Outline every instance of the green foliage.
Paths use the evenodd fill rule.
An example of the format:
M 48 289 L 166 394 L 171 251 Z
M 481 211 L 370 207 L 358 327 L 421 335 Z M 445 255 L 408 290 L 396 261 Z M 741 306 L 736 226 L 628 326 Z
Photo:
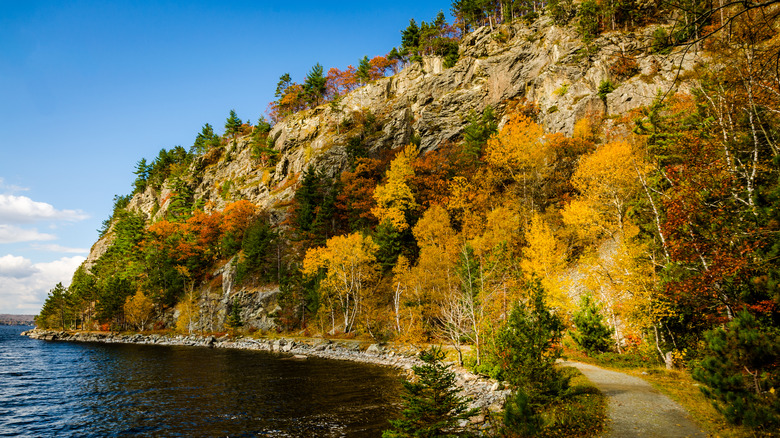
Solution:
M 597 93 L 598 97 L 603 101 L 606 106 L 607 95 L 614 91 L 616 87 L 611 81 L 607 79 L 608 80 L 602 80 L 599 85 Z
M 249 275 L 262 282 L 270 282 L 278 280 L 279 269 L 278 254 L 279 236 L 268 221 L 267 217 L 258 216 L 245 232 L 241 244 L 242 255 L 237 266 L 236 282 L 240 282 Z
M 337 225 L 335 221 L 335 203 L 337 191 L 331 181 L 312 167 L 304 172 L 303 180 L 294 197 L 295 202 L 292 219 L 297 234 L 296 239 L 306 242 L 305 245 L 323 245 L 328 238 L 333 236 Z
M 182 146 L 176 146 L 169 150 L 161 149 L 156 158 L 148 168 L 147 184 L 157 189 L 159 189 L 175 168 L 185 169 L 192 159 L 192 155 L 187 152 Z
M 303 87 L 308 101 L 314 106 L 318 105 L 321 101 L 326 91 L 326 79 L 323 73 L 323 67 L 318 62 L 306 76 Z
M 117 217 L 118 212 L 124 209 L 129 203 L 132 197 L 129 195 L 122 196 L 116 195 L 115 194 L 113 202 L 113 207 L 111 216 L 107 219 L 103 221 L 101 227 L 98 231 L 100 238 L 104 237 L 110 228 L 113 221 L 115 217 Z
M 292 85 L 292 81 L 291 77 L 289 73 L 284 73 L 280 77 L 275 90 L 275 98 L 281 98 L 284 94 L 285 90 L 291 85 Z
M 197 136 L 190 150 L 190 154 L 196 155 L 200 155 L 208 151 L 213 148 L 220 146 L 221 142 L 219 136 L 214 133 L 213 128 L 210 124 L 206 123 L 202 128 L 201 132 Z
M 425 364 L 412 367 L 417 381 L 404 381 L 405 394 L 401 396 L 404 401 L 404 408 L 399 419 L 390 421 L 393 429 L 384 431 L 382 438 L 428 437 L 448 437 L 463 436 L 463 431 L 458 425 L 460 421 L 476 414 L 475 410 L 468 409 L 468 400 L 458 395 L 459 391 L 455 385 L 455 374 L 441 361 L 446 357 L 439 347 L 434 347 L 420 353 L 420 358 Z
M 778 392 L 780 388 L 780 371 L 777 366 L 780 361 L 780 334 L 777 329 L 763 325 L 750 313 L 743 310 L 724 328 L 718 328 L 704 334 L 707 345 L 702 362 L 694 369 L 693 377 L 707 386 L 701 388 L 706 396 L 713 400 L 713 404 L 730 422 L 768 431 L 772 430 L 780 424 L 780 399 Z
M 402 32 L 400 55 L 407 57 L 416 55 L 420 41 L 420 30 L 415 20 L 414 19 L 410 19 L 409 25 Z
M 241 307 L 240 303 L 236 297 L 230 307 L 230 312 L 225 325 L 229 328 L 234 330 L 239 328 L 243 326 L 244 324 L 241 317 Z
M 671 44 L 670 37 L 667 31 L 664 27 L 659 27 L 653 31 L 650 52 L 665 55 L 669 53 L 671 48 Z
M 581 3 L 577 14 L 578 18 L 577 24 L 577 28 L 581 35 L 583 40 L 586 44 L 591 42 L 599 33 L 599 24 L 600 8 L 598 3 L 593 0 L 585 0 Z
M 469 114 L 469 124 L 464 128 L 463 135 L 463 149 L 466 154 L 470 156 L 475 162 L 481 157 L 483 148 L 490 136 L 497 132 L 498 124 L 492 106 L 487 106 L 480 115 L 473 111 Z
M 548 309 L 544 301 L 545 291 L 537 279 L 527 286 L 531 296 L 527 306 L 515 305 L 506 324 L 496 337 L 495 353 L 503 369 L 505 379 L 515 387 L 523 390 L 530 398 L 533 405 L 543 404 L 561 395 L 568 387 L 568 379 L 555 368 L 554 364 L 561 354 L 559 345 L 564 327 L 562 319 Z
M 575 8 L 572 0 L 549 0 L 547 3 L 547 9 L 555 24 L 562 26 L 567 24 L 573 18 L 576 13 L 576 8 Z
M 509 431 L 522 437 L 535 437 L 540 435 L 544 427 L 543 419 L 537 410 L 532 406 L 531 399 L 527 393 L 522 389 L 517 389 L 506 401 L 504 413 L 504 426 Z
M 369 83 L 371 67 L 368 56 L 364 56 L 359 62 L 358 67 L 356 71 L 356 78 L 360 84 L 364 84 Z
M 379 247 L 377 254 L 377 260 L 380 264 L 385 272 L 389 272 L 392 269 L 400 255 L 405 254 L 408 256 L 417 248 L 410 228 L 408 228 L 402 232 L 398 231 L 391 223 L 385 221 L 377 226 L 374 236 L 374 240 Z
M 610 347 L 611 332 L 608 326 L 604 324 L 603 318 L 593 298 L 588 294 L 581 296 L 579 310 L 573 314 L 573 321 L 577 330 L 572 333 L 572 337 L 578 345 L 590 354 L 597 352 L 602 352 L 607 351 Z
M 137 176 L 133 184 L 133 194 L 142 193 L 146 188 L 150 170 L 151 166 L 148 165 L 146 159 L 142 158 L 136 165 L 136 169 L 133 173 Z
M 228 117 L 225 123 L 225 136 L 230 137 L 234 139 L 241 133 L 242 120 L 236 114 L 235 110 L 231 109 Z
M 37 325 L 42 328 L 63 330 L 74 327 L 75 323 L 74 313 L 72 307 L 72 298 L 67 288 L 63 287 L 62 283 L 58 283 L 49 293 L 39 314 L 35 319 Z

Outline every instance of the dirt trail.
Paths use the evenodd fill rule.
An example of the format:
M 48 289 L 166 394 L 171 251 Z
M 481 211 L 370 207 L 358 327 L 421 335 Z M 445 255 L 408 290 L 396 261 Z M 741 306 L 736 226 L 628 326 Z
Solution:
M 615 438 L 634 437 L 659 438 L 708 437 L 690 418 L 687 412 L 678 404 L 656 390 L 647 382 L 639 378 L 622 373 L 603 369 L 593 365 L 575 362 L 563 362 L 562 365 L 576 367 L 608 397 L 607 415 L 609 419 L 608 430 L 604 437 Z

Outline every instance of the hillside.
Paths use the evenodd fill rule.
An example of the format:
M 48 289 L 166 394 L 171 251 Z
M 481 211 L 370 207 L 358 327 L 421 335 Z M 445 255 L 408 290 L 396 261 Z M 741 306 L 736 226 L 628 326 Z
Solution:
M 331 104 L 292 114 L 272 127 L 268 136 L 279 154 L 275 167 L 264 166 L 253 156 L 251 136 L 238 137 L 234 142 L 193 158 L 180 180 L 190 195 L 188 202 L 219 211 L 231 202 L 247 200 L 270 216 L 271 223 L 276 226 L 286 219 L 302 176 L 308 169 L 317 170 L 329 178 L 336 178 L 349 168 L 349 144 L 358 138 L 366 156 L 376 157 L 404 146 L 417 136 L 421 152 L 432 151 L 443 145 L 460 141 L 473 113 L 480 114 L 489 106 L 493 109 L 497 121 L 504 121 L 510 107 L 520 101 L 533 102 L 538 106 L 540 124 L 548 131 L 571 135 L 576 121 L 598 114 L 624 115 L 632 110 L 652 103 L 657 94 L 672 88 L 681 57 L 648 54 L 638 50 L 651 44 L 654 27 L 648 27 L 631 36 L 615 33 L 596 40 L 589 49 L 594 54 L 582 55 L 586 48 L 573 29 L 553 25 L 550 19 L 542 18 L 530 25 L 520 23 L 494 30 L 482 27 L 467 35 L 460 44 L 460 59 L 454 67 L 443 69 L 441 58 L 425 58 L 422 63 L 409 65 L 395 75 L 377 80 L 342 97 L 338 113 Z M 235 297 L 241 300 L 245 322 L 268 330 L 273 324 L 266 316 L 266 299 L 274 295 L 275 286 L 265 287 L 266 293 L 257 293 L 258 287 L 234 287 L 223 264 L 212 267 L 216 278 L 200 294 L 213 294 L 215 281 L 222 297 L 217 312 L 224 315 Z M 167 218 L 177 189 L 172 177 L 163 183 L 133 195 L 126 207 L 128 211 L 140 213 L 148 224 Z M 637 65 L 637 73 L 628 78 L 615 77 L 609 67 L 621 53 L 631 54 Z M 95 244 L 85 264 L 87 271 L 105 252 L 116 235 L 109 232 Z M 605 81 L 613 81 L 617 88 L 603 99 L 598 96 L 599 85 Z M 689 70 L 694 63 L 694 56 L 684 58 L 683 71 Z M 501 43 L 496 35 L 514 35 Z M 372 126 L 366 126 L 366 115 L 373 118 Z
M 497 12 L 461 22 L 462 33 L 439 17 L 433 24 L 411 22 L 398 55 L 360 63 L 361 70 L 324 76 L 322 66 L 316 65 L 301 85 L 281 77 L 270 119 L 247 124 L 231 111 L 222 137 L 206 124 L 191 149 L 163 150 L 151 163 L 139 162 L 132 194 L 117 198 L 114 213 L 69 288 L 54 288 L 37 322 L 52 327 L 163 329 L 184 332 L 288 332 L 411 342 L 447 342 L 476 371 L 511 382 L 528 367 L 513 369 L 504 352 L 516 347 L 511 338 L 549 324 L 548 348 L 530 363 L 545 362 L 568 329 L 572 345 L 591 354 L 614 354 L 626 360 L 694 369 L 696 378 L 715 389 L 710 397 L 727 404 L 731 393 L 743 393 L 750 415 L 725 410 L 728 420 L 761 426 L 779 420 L 769 407 L 777 403 L 778 249 L 778 142 L 780 84 L 773 62 L 780 50 L 773 5 L 728 7 L 693 16 L 687 11 L 635 6 L 648 17 L 631 19 L 587 1 L 561 16 L 552 2 L 545 14 L 525 13 L 512 20 Z M 754 383 L 736 388 L 722 386 L 730 374 Z M 429 47 L 419 35 L 436 35 Z

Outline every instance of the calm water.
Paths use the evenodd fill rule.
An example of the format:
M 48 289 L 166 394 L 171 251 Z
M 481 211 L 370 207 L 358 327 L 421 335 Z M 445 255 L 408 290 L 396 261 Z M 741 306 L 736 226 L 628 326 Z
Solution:
M 0 326 L 0 436 L 257 436 L 280 437 L 377 437 L 388 425 L 386 421 L 398 412 L 396 395 L 401 390 L 398 378 L 391 370 L 341 361 L 331 361 L 312 358 L 306 361 L 282 360 L 268 353 L 204 348 L 47 342 L 19 336 L 27 328 Z

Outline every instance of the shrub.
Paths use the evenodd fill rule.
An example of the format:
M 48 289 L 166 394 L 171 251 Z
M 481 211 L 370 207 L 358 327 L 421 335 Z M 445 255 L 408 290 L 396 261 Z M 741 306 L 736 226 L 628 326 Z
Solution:
M 602 101 L 606 104 L 607 95 L 614 91 L 616 87 L 611 81 L 607 80 L 602 80 L 599 86 L 597 94 Z

